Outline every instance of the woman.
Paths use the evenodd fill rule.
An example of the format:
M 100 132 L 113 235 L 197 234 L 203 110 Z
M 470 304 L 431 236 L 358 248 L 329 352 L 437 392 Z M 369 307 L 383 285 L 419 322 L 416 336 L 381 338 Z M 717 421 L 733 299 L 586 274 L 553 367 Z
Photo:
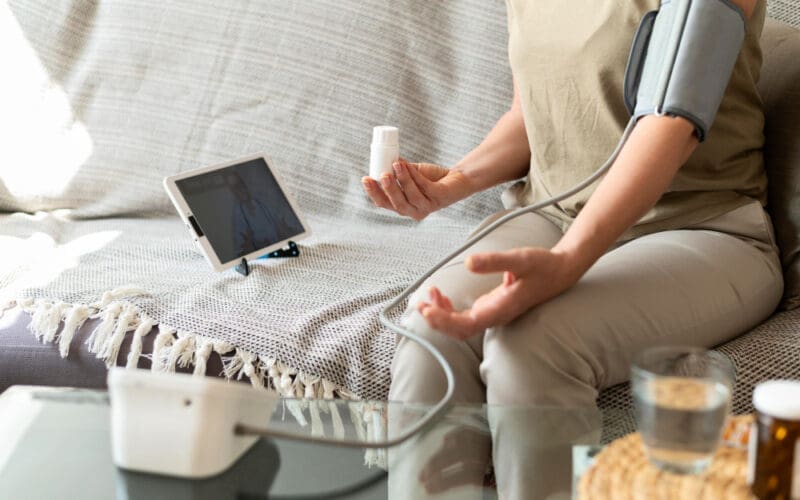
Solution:
M 456 375 L 455 402 L 593 407 L 599 390 L 627 380 L 631 359 L 638 351 L 655 344 L 717 345 L 753 327 L 773 312 L 782 294 L 782 274 L 769 220 L 762 207 L 766 201 L 766 179 L 762 162 L 763 116 L 756 87 L 761 59 L 758 41 L 766 12 L 764 0 L 733 0 L 745 12 L 747 33 L 717 117 L 704 143 L 699 144 L 692 124 L 683 118 L 651 115 L 640 119 L 616 162 L 600 182 L 557 206 L 510 221 L 433 276 L 411 300 L 407 325 L 433 342 L 446 355 Z M 562 192 L 589 176 L 613 150 L 629 117 L 622 95 L 625 66 L 636 27 L 646 11 L 658 9 L 659 0 L 617 1 L 582 0 L 577 2 L 508 0 L 509 54 L 514 81 L 513 103 L 482 143 L 452 168 L 401 161 L 379 183 L 364 177 L 364 189 L 377 206 L 419 220 L 432 212 L 494 185 L 528 176 L 507 192 L 508 206 L 526 205 Z M 438 366 L 418 345 L 404 339 L 399 342 L 392 369 L 391 400 L 433 402 L 442 396 L 446 383 Z M 523 475 L 519 464 L 496 453 L 495 464 L 499 484 Z

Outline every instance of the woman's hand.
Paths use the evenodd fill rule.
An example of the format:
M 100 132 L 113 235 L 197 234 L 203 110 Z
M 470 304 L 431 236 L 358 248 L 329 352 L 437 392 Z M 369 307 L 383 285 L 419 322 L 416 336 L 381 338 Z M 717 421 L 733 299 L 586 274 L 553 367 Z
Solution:
M 380 183 L 369 177 L 362 177 L 362 183 L 366 192 L 376 206 L 396 212 L 401 215 L 410 217 L 418 221 L 423 219 L 431 213 L 469 196 L 473 192 L 467 177 L 457 168 L 451 169 L 428 163 L 409 163 L 400 158 L 393 166 L 395 174 L 386 173 L 380 178 Z
M 470 309 L 459 311 L 454 310 L 451 301 L 434 287 L 429 290 L 430 301 L 418 303 L 418 310 L 432 327 L 451 337 L 465 339 L 481 332 L 488 328 L 507 324 L 531 308 L 563 292 L 577 282 L 582 272 L 573 264 L 568 254 L 542 248 L 522 248 L 504 252 L 491 252 L 475 254 L 467 258 L 465 265 L 469 271 L 482 274 L 504 272 L 502 284 L 476 300 Z

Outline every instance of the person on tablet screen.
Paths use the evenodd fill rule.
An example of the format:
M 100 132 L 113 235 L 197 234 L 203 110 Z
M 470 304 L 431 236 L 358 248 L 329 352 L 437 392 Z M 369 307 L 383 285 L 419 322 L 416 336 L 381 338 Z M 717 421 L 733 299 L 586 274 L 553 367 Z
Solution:
M 226 183 L 238 203 L 232 204 L 231 225 L 235 249 L 242 255 L 252 252 L 259 248 L 263 248 L 280 240 L 282 234 L 287 234 L 285 230 L 285 223 L 275 216 L 265 203 L 253 197 L 245 182 L 237 172 L 226 173 Z

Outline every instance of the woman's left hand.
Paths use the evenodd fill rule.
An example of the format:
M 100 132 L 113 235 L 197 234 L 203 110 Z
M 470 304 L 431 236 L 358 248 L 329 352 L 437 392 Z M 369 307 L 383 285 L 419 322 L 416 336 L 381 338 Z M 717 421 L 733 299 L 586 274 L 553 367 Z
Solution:
M 568 254 L 542 248 L 522 248 L 503 252 L 491 252 L 475 254 L 466 259 L 465 265 L 469 271 L 482 274 L 504 272 L 502 284 L 476 300 L 470 309 L 456 311 L 447 297 L 435 286 L 430 289 L 430 302 L 420 302 L 417 307 L 430 326 L 451 337 L 465 339 L 482 332 L 488 328 L 507 324 L 529 309 L 561 293 L 573 285 L 580 277 Z

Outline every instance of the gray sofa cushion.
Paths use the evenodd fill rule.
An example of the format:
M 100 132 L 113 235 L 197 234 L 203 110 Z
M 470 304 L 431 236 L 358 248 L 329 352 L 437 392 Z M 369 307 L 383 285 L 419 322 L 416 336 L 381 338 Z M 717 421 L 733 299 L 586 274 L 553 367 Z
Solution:
M 800 28 L 800 0 L 769 0 L 767 4 L 767 10 L 769 17 L 785 22 L 797 28 Z
M 38 342 L 27 328 L 31 320 L 30 316 L 17 308 L 6 312 L 0 319 L 0 394 L 11 385 L 55 385 L 71 387 L 104 388 L 107 371 L 104 363 L 83 349 L 74 349 L 67 360 L 60 357 L 57 344 Z M 89 325 L 85 325 L 72 341 L 76 342 L 85 339 L 91 331 Z
M 99 320 L 88 320 L 77 332 L 72 341 L 73 346 L 67 359 L 61 359 L 57 343 L 40 343 L 28 328 L 31 321 L 31 316 L 17 307 L 0 316 L 0 394 L 11 385 L 36 385 L 93 388 L 101 389 L 106 387 L 107 368 L 104 362 L 85 350 L 77 347 L 83 344 L 97 325 Z M 223 367 L 221 357 L 216 353 L 211 353 L 208 360 L 206 374 L 223 377 Z M 117 365 L 124 366 L 131 346 L 132 336 L 127 336 L 121 345 Z M 154 330 L 142 338 L 144 352 L 152 352 L 154 342 L 157 332 Z M 151 364 L 149 356 L 144 355 L 139 358 L 137 367 L 143 369 L 150 369 Z M 175 371 L 191 373 L 192 368 L 177 366 Z M 244 374 L 240 381 L 250 383 Z
M 736 367 L 737 378 L 733 396 L 732 411 L 736 414 L 753 413 L 752 395 L 755 385 L 763 381 L 773 379 L 800 379 L 800 308 L 777 314 L 750 332 L 720 346 L 716 349 L 730 358 Z M 612 387 L 602 392 L 598 400 L 599 407 L 607 412 L 607 418 L 614 420 L 611 424 L 605 426 L 603 440 L 606 442 L 635 430 L 635 421 L 632 408 L 633 404 L 629 383 L 625 382 Z
M 767 20 L 762 37 L 762 47 L 764 58 L 759 89 L 763 99 L 766 118 L 765 139 L 765 160 L 769 182 L 769 210 L 774 222 L 778 243 L 781 250 L 785 279 L 784 307 L 790 309 L 800 305 L 800 118 L 800 31 L 780 21 Z

